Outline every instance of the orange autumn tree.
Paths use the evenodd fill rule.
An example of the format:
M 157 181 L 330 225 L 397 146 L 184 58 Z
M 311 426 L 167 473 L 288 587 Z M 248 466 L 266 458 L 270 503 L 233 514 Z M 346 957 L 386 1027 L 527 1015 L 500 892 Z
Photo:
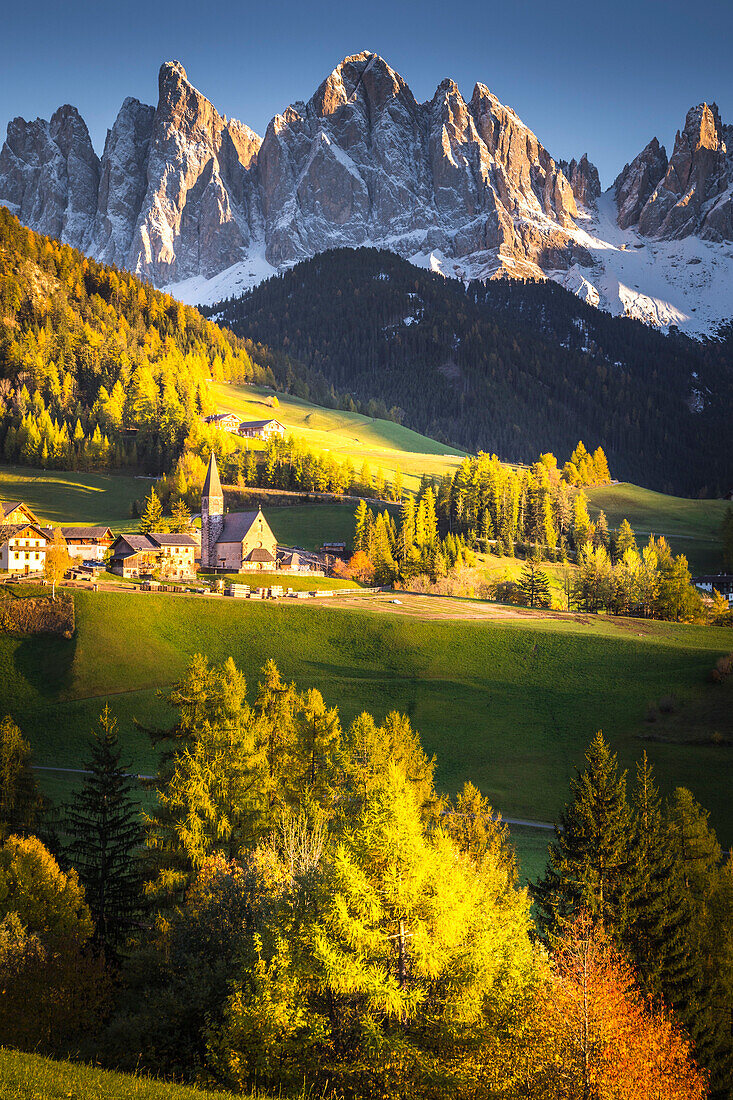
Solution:
M 334 564 L 333 571 L 336 576 L 348 579 L 353 579 L 365 584 L 371 583 L 374 578 L 374 566 L 364 551 L 358 550 L 352 556 L 347 563 L 338 559 Z
M 652 1010 L 640 992 L 632 969 L 610 942 L 601 925 L 582 912 L 557 943 L 553 956 L 551 977 L 538 994 L 527 1028 L 523 1078 L 527 1096 L 541 1096 L 549 1100 L 702 1100 L 707 1094 L 706 1078 L 691 1058 L 690 1045 L 665 1010 Z

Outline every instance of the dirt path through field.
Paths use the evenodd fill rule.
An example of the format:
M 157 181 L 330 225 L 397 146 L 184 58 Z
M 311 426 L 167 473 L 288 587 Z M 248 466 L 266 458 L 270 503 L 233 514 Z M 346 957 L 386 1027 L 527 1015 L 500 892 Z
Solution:
M 354 595 L 340 598 L 335 592 L 333 596 L 317 598 L 319 606 L 323 606 L 373 611 L 430 620 L 498 621 L 539 620 L 551 620 L 587 626 L 597 626 L 601 623 L 608 624 L 625 633 L 641 636 L 651 633 L 649 625 L 642 620 L 553 610 L 533 609 L 478 600 L 439 596 L 415 595 L 407 593 L 383 593 L 360 596 Z

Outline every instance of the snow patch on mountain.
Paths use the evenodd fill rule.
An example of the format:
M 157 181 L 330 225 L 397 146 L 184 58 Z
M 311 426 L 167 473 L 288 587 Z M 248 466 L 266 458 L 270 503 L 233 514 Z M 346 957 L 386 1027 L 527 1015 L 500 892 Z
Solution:
M 548 276 L 586 300 L 613 314 L 630 316 L 667 331 L 673 325 L 691 335 L 698 336 L 712 332 L 733 313 L 733 245 L 729 242 L 715 243 L 692 236 L 679 240 L 663 240 L 642 236 L 634 228 L 622 229 L 617 225 L 614 193 L 610 189 L 600 197 L 584 228 L 579 228 L 572 233 L 593 259 L 591 267 L 575 266 L 569 270 L 548 271 Z
M 231 297 L 237 297 L 273 275 L 278 274 L 278 270 L 265 261 L 264 255 L 253 252 L 250 257 L 233 265 L 209 279 L 201 275 L 196 275 L 182 281 L 163 287 L 163 291 L 169 294 L 184 304 L 193 306 L 213 304 Z

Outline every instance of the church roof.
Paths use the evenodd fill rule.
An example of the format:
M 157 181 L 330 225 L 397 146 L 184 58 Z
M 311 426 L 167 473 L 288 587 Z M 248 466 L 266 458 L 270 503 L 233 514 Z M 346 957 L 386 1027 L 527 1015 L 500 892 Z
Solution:
M 202 491 L 202 497 L 223 497 L 223 495 L 215 454 L 212 450 L 205 480 Z
M 247 560 L 256 563 L 266 563 L 275 561 L 275 559 L 270 551 L 265 548 L 255 548 L 249 553 Z
M 248 511 L 248 512 L 226 513 L 223 518 L 223 526 L 218 538 L 217 543 L 227 543 L 242 542 L 260 513 L 256 511 Z

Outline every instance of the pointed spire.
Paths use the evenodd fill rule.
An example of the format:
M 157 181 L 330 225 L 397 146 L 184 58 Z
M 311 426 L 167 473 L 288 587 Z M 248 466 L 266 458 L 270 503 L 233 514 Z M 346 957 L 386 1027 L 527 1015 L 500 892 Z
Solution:
M 212 450 L 205 480 L 202 491 L 202 498 L 207 497 L 216 497 L 223 498 L 223 494 L 215 455 L 214 451 Z

